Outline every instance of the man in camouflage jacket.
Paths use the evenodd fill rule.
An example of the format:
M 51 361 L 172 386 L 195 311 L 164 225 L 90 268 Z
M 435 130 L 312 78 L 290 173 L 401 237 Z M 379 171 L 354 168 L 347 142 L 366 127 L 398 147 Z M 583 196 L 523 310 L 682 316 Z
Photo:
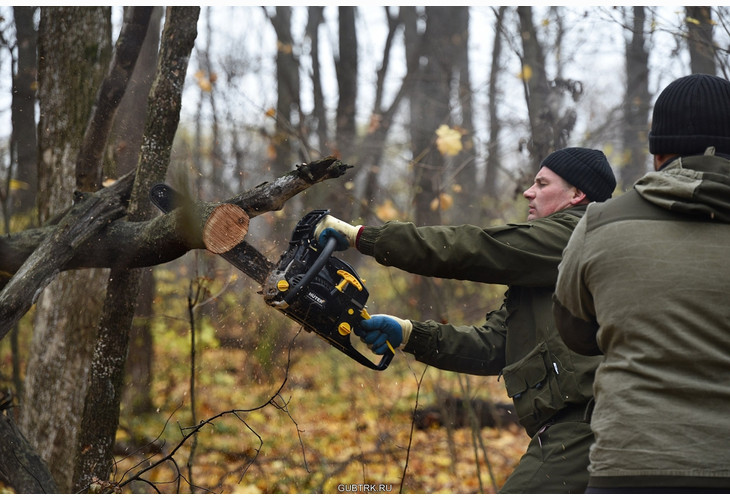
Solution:
M 341 237 L 341 249 L 352 245 L 365 255 L 372 255 L 379 263 L 422 275 L 508 285 L 503 307 L 488 314 L 482 326 L 458 326 L 428 321 L 407 320 L 387 315 L 375 315 L 355 330 L 376 353 L 383 354 L 389 343 L 415 355 L 417 360 L 441 369 L 480 375 L 502 375 L 520 421 L 532 439 L 527 451 L 500 491 L 504 493 L 553 493 L 582 492 L 587 484 L 588 449 L 594 440 L 588 423 L 594 371 L 600 359 L 575 354 L 567 349 L 557 333 L 552 316 L 552 297 L 562 252 L 589 201 L 603 201 L 611 196 L 617 183 L 603 152 L 582 148 L 568 148 L 554 152 L 544 159 L 532 186 L 523 193 L 529 202 L 528 222 L 485 228 L 470 225 L 417 227 L 411 223 L 392 221 L 378 227 L 352 226 L 329 215 L 317 230 Z

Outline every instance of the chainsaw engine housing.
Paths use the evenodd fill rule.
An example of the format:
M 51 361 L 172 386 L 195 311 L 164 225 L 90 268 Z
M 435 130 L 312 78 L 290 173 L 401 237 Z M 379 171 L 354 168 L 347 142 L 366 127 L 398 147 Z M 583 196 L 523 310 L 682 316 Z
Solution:
M 376 364 L 352 346 L 351 338 L 355 325 L 363 319 L 369 317 L 365 309 L 369 294 L 364 284 L 352 266 L 340 259 L 331 255 L 337 242 L 333 238 L 322 247 L 314 239 L 314 233 L 317 225 L 330 210 L 314 210 L 301 219 L 294 230 L 288 248 L 281 256 L 276 269 L 270 274 L 264 287 L 264 301 L 301 324 L 308 331 L 314 332 L 335 347 L 363 365 L 376 370 L 385 370 L 392 358 L 392 353 L 388 353 Z

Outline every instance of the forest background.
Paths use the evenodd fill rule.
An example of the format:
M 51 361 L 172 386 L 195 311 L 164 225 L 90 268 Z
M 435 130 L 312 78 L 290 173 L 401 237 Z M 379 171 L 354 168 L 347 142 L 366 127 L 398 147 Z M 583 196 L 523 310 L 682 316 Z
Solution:
M 728 7 L 549 7 L 475 5 L 468 7 L 44 7 L 0 7 L 0 205 L 3 231 L 0 253 L 0 491 L 244 492 L 329 493 L 360 491 L 405 492 L 495 492 L 505 480 L 526 446 L 526 434 L 514 425 L 489 423 L 484 408 L 508 403 L 500 380 L 431 370 L 400 353 L 385 372 L 369 371 L 263 303 L 260 281 L 226 263 L 172 215 L 164 216 L 148 203 L 149 186 L 164 180 L 195 200 L 203 221 L 222 202 L 246 207 L 250 220 L 246 242 L 261 253 L 258 264 L 277 261 L 297 221 L 311 209 L 326 208 L 343 220 L 370 225 L 397 218 L 422 224 L 497 224 L 526 219 L 526 203 L 521 197 L 547 153 L 567 145 L 604 150 L 619 180 L 618 196 L 650 168 L 646 135 L 654 96 L 673 79 L 695 71 L 728 77 Z M 367 280 L 369 312 L 463 324 L 478 323 L 501 302 L 504 286 L 423 278 L 380 266 L 349 249 L 341 255 Z M 314 177 L 306 166 L 332 155 L 351 168 Z M 115 210 L 93 206 L 100 198 Z

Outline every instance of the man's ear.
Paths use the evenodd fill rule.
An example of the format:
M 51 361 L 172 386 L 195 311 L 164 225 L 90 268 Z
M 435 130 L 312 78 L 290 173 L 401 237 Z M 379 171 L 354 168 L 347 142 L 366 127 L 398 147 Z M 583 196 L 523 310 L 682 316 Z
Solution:
M 586 203 L 589 201 L 585 193 L 579 189 L 575 187 L 573 187 L 574 192 L 572 197 L 570 201 L 571 205 L 575 206 Z

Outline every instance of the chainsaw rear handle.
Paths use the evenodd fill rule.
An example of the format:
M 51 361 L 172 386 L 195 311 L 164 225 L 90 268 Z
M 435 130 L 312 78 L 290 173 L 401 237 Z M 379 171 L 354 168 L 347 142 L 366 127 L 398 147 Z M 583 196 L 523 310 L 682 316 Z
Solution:
M 386 353 L 382 355 L 380 362 L 376 365 L 367 358 L 363 357 L 370 363 L 365 365 L 373 369 L 381 371 L 386 369 L 395 356 L 395 350 L 388 340 L 386 343 L 389 349 Z M 371 317 L 367 311 L 363 309 L 360 315 L 365 319 L 370 319 Z

